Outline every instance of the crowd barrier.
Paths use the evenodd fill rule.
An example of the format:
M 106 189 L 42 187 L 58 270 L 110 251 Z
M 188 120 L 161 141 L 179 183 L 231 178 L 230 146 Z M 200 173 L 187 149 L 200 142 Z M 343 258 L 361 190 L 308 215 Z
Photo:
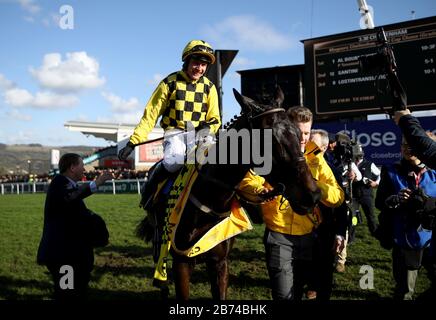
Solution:
M 98 187 L 97 193 L 110 193 L 114 194 L 127 193 L 136 193 L 140 194 L 141 186 L 145 183 L 146 179 L 130 179 L 126 180 L 115 180 L 107 181 L 102 185 Z M 13 194 L 40 193 L 46 193 L 48 189 L 49 182 L 14 182 L 10 183 L 0 183 L 0 195 Z M 79 182 L 80 185 L 85 182 Z

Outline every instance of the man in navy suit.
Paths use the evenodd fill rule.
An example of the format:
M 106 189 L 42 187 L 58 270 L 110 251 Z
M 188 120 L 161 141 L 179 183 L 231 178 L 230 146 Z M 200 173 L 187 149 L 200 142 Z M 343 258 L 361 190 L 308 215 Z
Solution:
M 60 174 L 55 176 L 49 187 L 46 198 L 44 213 L 44 224 L 42 236 L 37 255 L 37 262 L 41 265 L 46 265 L 54 280 L 54 296 L 56 300 L 85 299 L 87 288 L 94 262 L 94 255 L 92 242 L 90 238 L 90 218 L 92 214 L 87 208 L 83 200 L 97 190 L 97 188 L 107 180 L 113 178 L 111 174 L 106 172 L 90 183 L 78 185 L 76 181 L 81 181 L 85 170 L 82 158 L 78 154 L 68 153 L 62 156 L 59 162 Z M 72 281 L 68 281 L 65 276 L 71 276 Z

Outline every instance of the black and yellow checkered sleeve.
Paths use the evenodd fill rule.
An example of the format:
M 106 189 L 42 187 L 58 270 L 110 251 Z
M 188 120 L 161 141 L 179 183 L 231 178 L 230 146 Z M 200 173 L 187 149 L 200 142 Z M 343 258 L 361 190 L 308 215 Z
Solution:
M 208 96 L 208 103 L 209 107 L 206 116 L 206 122 L 210 124 L 210 128 L 211 132 L 216 133 L 220 128 L 221 124 L 218 97 L 217 91 L 215 85 L 214 86 L 213 83 Z

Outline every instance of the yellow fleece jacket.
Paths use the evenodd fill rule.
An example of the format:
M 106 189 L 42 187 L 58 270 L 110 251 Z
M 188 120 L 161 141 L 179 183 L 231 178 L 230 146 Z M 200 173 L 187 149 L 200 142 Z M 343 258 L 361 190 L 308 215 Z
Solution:
M 310 233 L 317 228 L 322 219 L 318 208 L 312 213 L 305 215 L 299 215 L 292 210 L 292 205 L 285 198 L 282 204 L 283 199 L 282 195 L 270 201 L 261 204 L 263 219 L 268 229 L 285 234 L 292 235 L 302 235 Z M 321 202 L 325 205 L 332 208 L 339 207 L 345 199 L 344 192 L 337 182 L 332 171 L 325 160 L 323 154 L 313 142 L 309 142 L 306 147 L 305 158 L 314 179 L 317 180 L 317 185 L 321 191 Z M 271 187 L 263 177 L 256 175 L 253 171 L 249 171 L 240 184 L 240 189 L 248 193 L 260 193 L 264 187 Z

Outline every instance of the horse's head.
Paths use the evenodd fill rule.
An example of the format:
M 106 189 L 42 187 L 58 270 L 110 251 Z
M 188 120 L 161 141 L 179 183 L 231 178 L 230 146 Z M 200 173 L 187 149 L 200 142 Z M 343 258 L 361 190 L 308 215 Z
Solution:
M 239 127 L 243 125 L 252 129 L 270 129 L 272 132 L 272 169 L 270 173 L 265 176 L 267 180 L 273 187 L 277 187 L 279 183 L 283 184 L 286 188 L 284 194 L 289 201 L 294 211 L 300 214 L 305 214 L 312 210 L 320 198 L 320 193 L 307 165 L 303 154 L 300 149 L 300 131 L 289 118 L 286 112 L 282 107 L 284 96 L 282 91 L 278 86 L 274 98 L 269 105 L 259 103 L 250 98 L 246 97 L 242 95 L 234 89 L 236 99 L 240 105 L 242 110 L 240 118 L 245 118 L 245 121 L 239 120 Z

